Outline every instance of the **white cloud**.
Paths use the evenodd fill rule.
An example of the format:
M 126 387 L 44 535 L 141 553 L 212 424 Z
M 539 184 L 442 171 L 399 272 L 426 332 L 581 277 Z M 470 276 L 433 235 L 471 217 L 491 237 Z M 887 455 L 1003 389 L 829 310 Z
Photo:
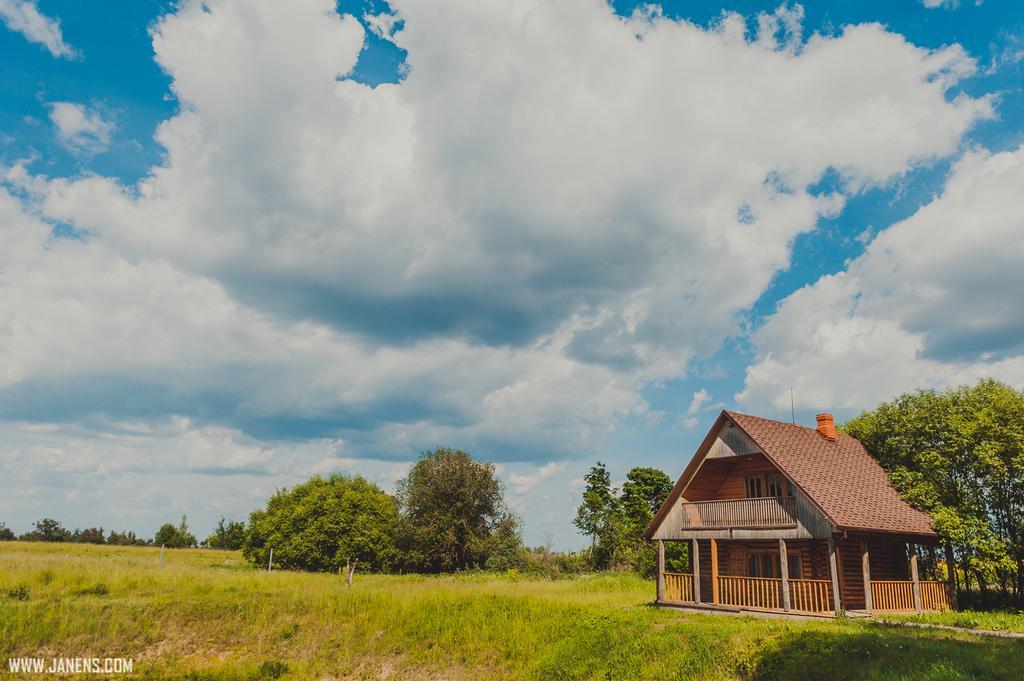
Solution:
M 188 418 L 192 429 L 225 428 L 239 441 L 238 466 L 261 463 L 261 440 L 343 440 L 349 456 L 407 460 L 430 444 L 452 443 L 494 460 L 543 461 L 591 452 L 625 418 L 653 414 L 640 393 L 648 384 L 684 375 L 690 358 L 713 352 L 788 259 L 791 240 L 841 208 L 846 195 L 956 150 L 966 129 L 992 112 L 989 100 L 947 94 L 975 65 L 958 46 L 926 51 L 877 25 L 848 26 L 840 35 L 800 38 L 799 13 L 788 10 L 760 17 L 761 34 L 747 38 L 742 18 L 729 14 L 711 30 L 649 13 L 622 20 L 599 0 L 392 2 L 396 16 L 374 24 L 409 53 L 405 80 L 372 88 L 344 78 L 355 67 L 365 36 L 357 19 L 337 15 L 329 0 L 289 2 L 186 1 L 152 28 L 156 59 L 169 75 L 182 110 L 157 131 L 166 159 L 134 188 L 100 177 L 55 180 L 8 169 L 7 190 L 0 193 L 0 276 L 0 413 L 11 420 L 84 422 Z M 110 131 L 95 114 L 70 104 L 84 136 L 108 143 Z M 842 193 L 814 196 L 807 188 L 831 168 L 843 175 Z M 52 238 L 55 221 L 87 231 L 85 241 Z
M 524 494 L 543 482 L 566 470 L 568 463 L 561 460 L 561 462 L 551 462 L 539 467 L 532 474 L 509 474 L 508 481 L 513 487 L 514 494 L 520 495 Z
M 788 406 L 788 386 L 794 386 L 799 405 L 810 408 L 863 409 L 908 390 L 970 383 L 986 375 L 1018 385 L 1024 384 L 1024 318 L 1020 313 L 1020 294 L 1024 287 L 1024 148 L 992 155 L 979 150 L 967 154 L 955 167 L 942 194 L 909 218 L 881 232 L 845 272 L 825 277 L 788 297 L 753 337 L 759 356 L 748 370 L 741 401 L 782 410 Z
M 59 21 L 48 17 L 40 13 L 36 4 L 33 0 L 0 0 L 0 18 L 8 29 L 20 33 L 28 40 L 42 45 L 55 57 L 75 58 L 79 55 L 76 50 L 64 42 Z
M 693 393 L 693 396 L 687 410 L 687 415 L 695 415 L 710 399 L 710 395 L 706 389 L 702 388 Z
M 104 151 L 109 145 L 111 135 L 114 129 L 113 124 L 103 119 L 100 114 L 79 104 L 68 102 L 55 102 L 50 104 L 50 118 L 55 126 L 58 141 L 71 152 L 91 155 Z

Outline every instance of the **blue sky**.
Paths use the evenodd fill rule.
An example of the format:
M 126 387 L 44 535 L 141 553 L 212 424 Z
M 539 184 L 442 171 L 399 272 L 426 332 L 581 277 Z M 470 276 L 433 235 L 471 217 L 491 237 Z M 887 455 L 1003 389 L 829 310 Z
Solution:
M 241 518 L 275 489 L 318 472 L 360 472 L 389 487 L 419 450 L 443 443 L 498 463 L 529 543 L 583 544 L 570 525 L 583 471 L 600 458 L 620 480 L 633 465 L 653 465 L 677 475 L 721 407 L 787 419 L 792 387 L 799 422 L 828 409 L 842 419 L 909 389 L 950 385 L 992 375 L 1019 386 L 1024 380 L 1021 311 L 1014 295 L 1024 264 L 1019 188 L 1024 180 L 1024 14 L 1014 2 L 666 2 L 657 8 L 624 2 L 434 2 L 297 3 L 287 11 L 270 3 L 125 2 L 96 11 L 78 2 L 0 0 L 0 324 L 0 471 L 17 491 L 0 501 L 0 520 L 22 532 L 39 516 L 146 533 L 186 512 L 202 534 L 221 516 Z

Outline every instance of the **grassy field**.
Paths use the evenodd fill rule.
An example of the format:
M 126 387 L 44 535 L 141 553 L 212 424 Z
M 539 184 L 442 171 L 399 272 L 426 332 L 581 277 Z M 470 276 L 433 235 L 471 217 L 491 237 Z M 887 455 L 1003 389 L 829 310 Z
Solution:
M 10 657 L 133 657 L 136 678 L 222 679 L 447 678 L 632 679 L 700 678 L 809 679 L 860 678 L 883 679 L 1020 679 L 1024 670 L 1024 642 L 848 621 L 797 622 L 678 613 L 649 607 L 654 583 L 626 575 L 596 576 L 554 581 L 478 575 L 443 577 L 357 575 L 351 590 L 339 576 L 252 570 L 236 553 L 200 550 L 167 552 L 165 567 L 158 567 L 158 549 L 0 543 L 0 665 Z

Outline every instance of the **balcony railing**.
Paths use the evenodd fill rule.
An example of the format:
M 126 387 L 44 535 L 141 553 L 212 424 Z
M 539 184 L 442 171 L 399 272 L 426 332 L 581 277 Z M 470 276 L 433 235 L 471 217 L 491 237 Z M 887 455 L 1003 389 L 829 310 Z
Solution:
M 692 529 L 784 527 L 796 526 L 796 502 L 794 497 L 764 497 L 734 500 L 719 500 L 682 503 L 682 528 Z

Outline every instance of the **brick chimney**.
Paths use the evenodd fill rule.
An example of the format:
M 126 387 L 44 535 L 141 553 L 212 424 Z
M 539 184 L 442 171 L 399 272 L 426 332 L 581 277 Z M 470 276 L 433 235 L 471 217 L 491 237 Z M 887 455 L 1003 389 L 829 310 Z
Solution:
M 837 436 L 833 415 L 829 413 L 820 413 L 816 415 L 817 425 L 817 431 L 829 441 L 835 441 Z

